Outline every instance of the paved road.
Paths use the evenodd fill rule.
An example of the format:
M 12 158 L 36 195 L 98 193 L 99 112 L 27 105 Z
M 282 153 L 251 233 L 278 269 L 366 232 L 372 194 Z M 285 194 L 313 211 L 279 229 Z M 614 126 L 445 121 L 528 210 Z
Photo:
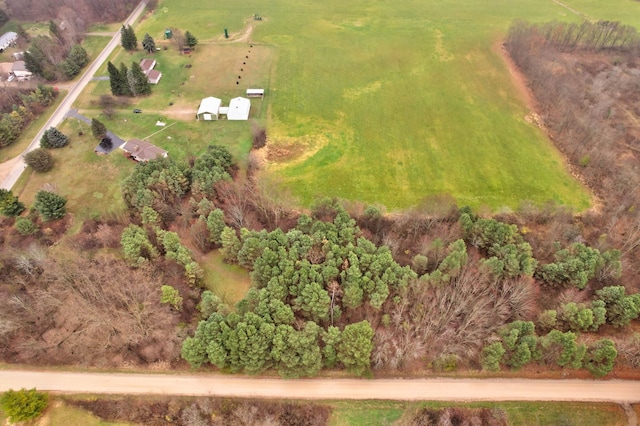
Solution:
M 66 97 L 35 137 L 29 145 L 21 154 L 21 156 L 39 147 L 40 140 L 45 130 L 51 127 L 55 127 L 62 121 L 74 102 L 98 69 L 120 42 L 120 34 L 118 30 L 103 50 L 89 66 L 75 85 L 71 87 Z M 0 184 L 0 188 L 7 189 L 11 189 L 27 166 L 21 158 L 12 168 L 11 170 Z M 144 10 L 146 6 L 146 0 L 142 0 L 124 23 L 126 25 L 133 24 Z
M 236 377 L 212 374 L 190 375 L 53 372 L 41 372 L 10 370 L 0 370 L 0 392 L 8 389 L 31 388 L 68 393 L 189 395 L 201 395 L 256 398 L 355 399 L 466 401 L 592 401 L 626 403 L 640 402 L 640 381 L 608 380 L 536 380 L 514 379 L 378 379 L 374 380 L 354 379 L 319 379 L 289 380 Z

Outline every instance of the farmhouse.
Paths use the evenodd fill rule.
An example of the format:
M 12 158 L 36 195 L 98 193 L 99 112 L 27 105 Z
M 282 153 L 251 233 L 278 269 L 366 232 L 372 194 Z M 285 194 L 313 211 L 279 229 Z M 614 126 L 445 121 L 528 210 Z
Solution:
M 161 72 L 157 70 L 150 70 L 147 75 L 149 83 L 154 84 L 158 84 L 162 76 Z
M 154 59 L 153 59 L 146 58 L 141 60 L 140 65 L 143 72 L 147 75 L 152 70 L 153 70 L 156 64 L 156 60 Z
M 150 143 L 150 142 L 137 139 L 133 139 L 122 145 L 122 149 L 134 159 L 139 162 L 144 162 L 155 159 L 159 157 L 168 157 L 168 152 Z
M 249 99 L 240 97 L 231 99 L 228 109 L 227 116 L 227 120 L 248 120 L 251 103 Z
M 4 51 L 6 48 L 10 46 L 16 42 L 18 37 L 17 33 L 13 32 L 8 32 L 0 36 L 0 53 Z
M 219 111 L 221 103 L 220 99 L 213 97 L 208 97 L 203 99 L 197 112 L 197 119 L 200 120 L 210 121 L 213 120 L 218 120 L 219 116 Z
M 246 96 L 249 98 L 262 98 L 264 95 L 264 89 L 252 89 L 250 88 L 246 90 Z
M 29 71 L 27 69 L 24 61 L 17 61 L 13 63 L 12 70 L 12 74 L 19 80 L 29 79 L 32 75 L 33 74 Z

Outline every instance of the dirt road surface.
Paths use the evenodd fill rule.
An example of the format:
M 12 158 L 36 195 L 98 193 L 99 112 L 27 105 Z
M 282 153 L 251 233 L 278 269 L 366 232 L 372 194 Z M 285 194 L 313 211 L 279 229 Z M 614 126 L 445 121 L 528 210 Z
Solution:
M 12 164 L 11 169 L 7 172 L 3 173 L 3 178 L 0 182 L 0 188 L 7 189 L 11 189 L 26 167 L 26 165 L 22 159 L 23 155 L 39 147 L 40 140 L 45 130 L 51 127 L 57 126 L 63 119 L 70 108 L 97 70 L 120 42 L 120 31 L 114 33 L 112 38 L 103 50 L 89 66 L 79 79 L 76 84 L 71 87 L 67 95 L 29 145 L 21 154 L 18 161 Z M 143 0 L 134 10 L 124 24 L 132 24 L 140 15 L 144 10 L 147 2 Z
M 67 393 L 132 394 L 145 394 L 240 397 L 257 398 L 351 399 L 420 400 L 447 401 L 582 401 L 632 403 L 640 401 L 640 381 L 610 380 L 551 380 L 495 379 L 318 379 L 290 380 L 237 377 L 218 375 L 185 375 L 106 373 L 42 372 L 11 370 L 0 370 L 0 392 L 9 389 L 30 388 Z

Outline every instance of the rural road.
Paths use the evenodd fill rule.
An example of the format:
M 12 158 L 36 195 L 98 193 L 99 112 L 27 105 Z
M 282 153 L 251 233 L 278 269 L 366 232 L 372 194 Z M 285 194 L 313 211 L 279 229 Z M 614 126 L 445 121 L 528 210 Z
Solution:
M 25 154 L 39 147 L 40 140 L 45 130 L 51 127 L 55 127 L 62 121 L 74 102 L 98 69 L 120 42 L 120 32 L 117 31 L 107 45 L 89 66 L 85 71 L 80 78 L 70 89 L 66 97 L 52 115 L 25 150 L 21 153 L 19 161 L 16 161 L 0 183 L 0 188 L 7 189 L 11 189 L 18 179 L 26 167 L 26 165 L 21 157 Z M 129 25 L 135 22 L 144 10 L 146 6 L 146 0 L 138 5 L 124 23 L 125 25 Z
M 359 399 L 458 401 L 579 401 L 630 403 L 640 402 L 640 381 L 610 380 L 537 380 L 515 379 L 447 379 L 443 378 L 425 379 L 309 379 L 291 380 L 236 377 L 210 374 L 190 375 L 55 372 L 39 372 L 20 370 L 0 370 L 0 392 L 10 389 L 29 388 L 67 393 L 130 394 L 145 394 L 240 397 L 254 398 Z

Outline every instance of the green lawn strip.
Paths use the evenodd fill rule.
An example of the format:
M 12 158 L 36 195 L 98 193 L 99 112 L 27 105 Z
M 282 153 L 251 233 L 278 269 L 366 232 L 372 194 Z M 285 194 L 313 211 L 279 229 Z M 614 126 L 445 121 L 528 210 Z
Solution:
M 97 156 L 93 150 L 97 143 L 92 137 L 87 125 L 83 123 L 83 136 L 78 135 L 80 123 L 75 119 L 65 120 L 59 128 L 62 132 L 68 135 L 70 139 L 69 145 L 63 148 L 50 151 L 54 158 L 54 167 L 51 171 L 44 173 L 33 173 L 24 187 L 20 192 L 20 199 L 28 205 L 31 205 L 37 192 L 47 183 L 53 184 L 57 187 L 58 193 L 68 199 L 67 210 L 74 215 L 78 221 L 98 217 L 102 214 L 109 213 L 118 214 L 125 210 L 125 206 L 121 196 L 120 187 L 121 180 L 129 174 L 134 165 L 134 161 L 124 158 L 122 150 L 116 150 L 106 156 Z
M 407 402 L 385 401 L 335 401 L 327 403 L 333 408 L 329 423 L 332 426 L 382 426 L 391 425 L 403 415 L 404 411 L 412 404 Z
M 105 47 L 111 39 L 111 37 L 105 36 L 96 36 L 90 35 L 86 36 L 82 42 L 82 47 L 86 50 L 91 63 L 97 56 Z
M 12 144 L 4 148 L 0 149 L 0 163 L 14 158 L 23 152 L 33 140 L 42 127 L 55 111 L 66 96 L 68 91 L 61 90 L 58 94 L 53 104 L 46 108 L 40 116 L 29 124 L 22 132 L 20 138 Z
M 119 23 L 97 23 L 92 25 L 87 29 L 87 33 L 113 33 L 120 30 L 123 24 Z
M 251 285 L 249 274 L 247 270 L 237 265 L 233 265 L 224 263 L 222 255 L 216 249 L 203 257 L 199 263 L 203 268 L 205 272 L 204 281 L 204 286 L 223 300 L 227 304 L 232 307 L 245 296 Z

